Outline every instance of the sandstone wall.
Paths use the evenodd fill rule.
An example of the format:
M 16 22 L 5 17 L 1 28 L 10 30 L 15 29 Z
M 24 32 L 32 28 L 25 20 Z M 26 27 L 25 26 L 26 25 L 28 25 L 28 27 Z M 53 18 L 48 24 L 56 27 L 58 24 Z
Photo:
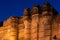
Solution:
M 25 36 L 24 32 L 25 26 L 23 21 L 23 17 L 20 17 L 19 19 L 18 30 L 18 40 L 24 40 L 24 34 Z
M 33 15 L 32 15 L 31 19 L 32 17 L 31 26 L 31 40 L 38 40 L 38 36 L 40 35 L 38 35 L 39 31 L 38 28 L 39 28 L 38 24 L 39 20 L 39 15 L 37 14 Z
M 2 33 L 1 31 L 2 37 L 1 35 L 2 39 L 0 40 L 17 40 L 17 31 L 18 19 L 17 17 L 10 17 L 10 18 L 5 21 L 4 20 L 3 27 L 1 29 Z
M 50 7 L 52 6 L 48 3 L 44 4 L 40 9 L 40 6 L 37 5 L 33 6 L 33 7 L 31 11 L 29 8 L 24 9 L 24 16 L 20 17 L 12 16 L 3 22 L 3 26 L 1 27 L 0 28 L 0 40 L 60 40 L 60 14 L 57 13 L 53 7 Z
M 31 26 L 30 19 L 27 17 L 29 16 L 24 16 L 24 23 L 25 27 L 24 32 L 24 37 L 25 39 L 23 40 L 30 40 L 31 38 L 31 36 L 30 27 L 31 29 L 30 24 Z

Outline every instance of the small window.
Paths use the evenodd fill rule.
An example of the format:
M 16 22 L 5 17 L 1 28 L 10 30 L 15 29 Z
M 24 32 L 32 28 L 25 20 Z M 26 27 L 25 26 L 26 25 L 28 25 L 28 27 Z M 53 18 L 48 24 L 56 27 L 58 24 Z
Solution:
M 57 38 L 55 34 L 53 38 L 55 40 L 57 40 Z

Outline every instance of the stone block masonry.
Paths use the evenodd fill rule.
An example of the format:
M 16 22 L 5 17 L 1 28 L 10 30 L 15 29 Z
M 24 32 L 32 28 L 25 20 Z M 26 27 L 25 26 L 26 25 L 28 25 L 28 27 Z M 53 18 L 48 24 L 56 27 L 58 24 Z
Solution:
M 1 25 L 0 30 L 0 40 L 60 40 L 60 14 L 58 14 L 58 12 L 47 2 L 45 3 L 44 4 L 41 8 L 39 5 L 35 5 L 31 8 L 33 9 L 27 8 L 25 8 L 24 11 L 24 15 L 21 17 L 12 16 L 7 19 L 8 20 L 3 21 L 3 25 Z M 0 24 L 1 24 L 1 23 L 0 22 Z

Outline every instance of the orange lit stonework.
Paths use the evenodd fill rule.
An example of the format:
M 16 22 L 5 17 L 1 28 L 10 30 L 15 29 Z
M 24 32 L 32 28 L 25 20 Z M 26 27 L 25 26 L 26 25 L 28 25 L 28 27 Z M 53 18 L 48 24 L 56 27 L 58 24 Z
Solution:
M 58 14 L 58 13 L 50 4 L 46 2 L 41 8 L 39 5 L 34 5 L 32 9 L 30 10 L 29 8 L 25 8 L 24 11 L 24 16 L 20 17 L 12 16 L 3 22 L 3 26 L 0 27 L 0 40 L 60 40 L 60 14 Z

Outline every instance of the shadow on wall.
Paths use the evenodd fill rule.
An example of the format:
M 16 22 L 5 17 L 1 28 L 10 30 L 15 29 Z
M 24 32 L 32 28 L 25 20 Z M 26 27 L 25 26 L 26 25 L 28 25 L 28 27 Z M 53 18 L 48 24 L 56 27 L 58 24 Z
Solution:
M 0 22 L 0 27 L 3 26 L 3 22 Z

